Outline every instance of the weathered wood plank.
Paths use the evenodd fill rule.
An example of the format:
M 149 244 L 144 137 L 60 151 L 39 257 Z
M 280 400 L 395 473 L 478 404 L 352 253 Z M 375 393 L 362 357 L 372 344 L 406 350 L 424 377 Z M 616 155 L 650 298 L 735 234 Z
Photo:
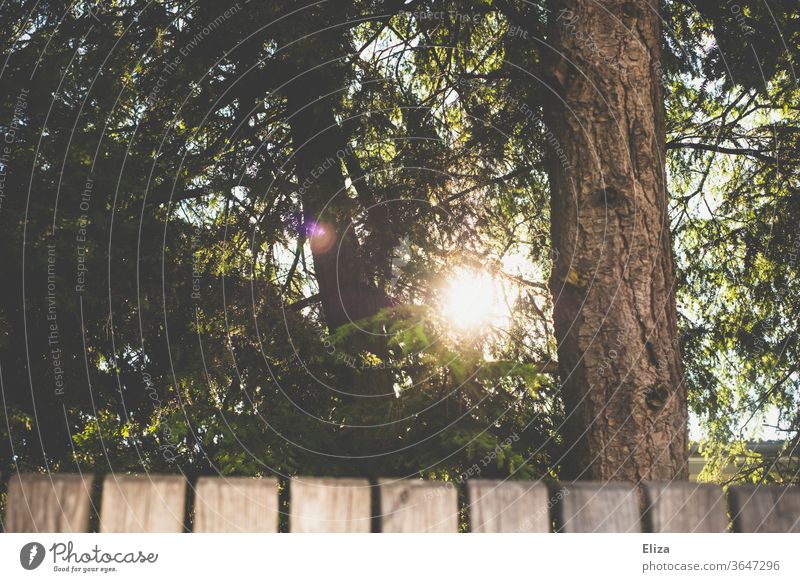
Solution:
M 457 491 L 452 485 L 440 482 L 413 480 L 404 480 L 400 481 L 387 479 L 380 482 L 381 515 L 381 531 L 388 533 L 456 533 L 458 529 L 458 512 Z
M 23 533 L 82 533 L 88 531 L 89 523 L 90 500 L 93 480 L 92 475 L 65 474 L 53 475 L 22 474 L 12 476 L 9 481 L 6 508 L 5 531 Z
M 100 531 L 104 533 L 128 532 L 133 533 L 178 533 L 183 531 L 186 484 L 185 478 L 181 476 L 149 475 L 109 475 L 104 479 L 100 515 Z
M 727 531 L 729 526 L 723 489 L 717 485 L 693 483 L 681 481 L 671 482 L 649 482 L 643 484 L 646 509 L 649 515 L 654 533 L 680 533 L 689 532 L 718 533 Z
M 800 488 L 793 486 L 764 486 L 743 486 L 731 487 L 729 492 L 735 532 L 761 532 L 779 533 L 800 532 Z
M 296 533 L 367 533 L 371 531 L 371 488 L 368 481 L 360 479 L 305 478 L 291 480 L 289 492 L 290 496 L 290 516 L 289 521 L 290 531 Z
M 624 483 L 577 482 L 563 486 L 561 503 L 559 504 L 562 522 L 560 530 L 567 533 L 596 532 L 641 532 L 641 526 L 638 493 L 634 485 Z
M 197 532 L 242 533 L 277 533 L 279 514 L 277 480 L 268 478 L 260 479 L 245 477 L 203 477 L 198 480 L 195 491 L 195 514 L 193 531 Z
M 544 533 L 552 531 L 548 503 L 548 489 L 542 482 L 523 482 L 480 480 L 472 480 L 467 482 L 467 489 L 471 531 L 477 533 Z

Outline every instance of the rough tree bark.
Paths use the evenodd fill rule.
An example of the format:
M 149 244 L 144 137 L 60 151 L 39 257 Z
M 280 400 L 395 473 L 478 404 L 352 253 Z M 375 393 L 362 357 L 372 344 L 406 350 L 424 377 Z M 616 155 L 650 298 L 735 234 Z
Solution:
M 674 271 L 665 176 L 665 138 L 660 60 L 661 26 L 658 4 L 640 0 L 569 0 L 552 3 L 549 40 L 552 48 L 544 63 L 553 93 L 546 113 L 551 149 L 550 161 L 552 241 L 557 252 L 551 280 L 562 392 L 568 418 L 564 432 L 566 454 L 562 474 L 568 478 L 610 480 L 674 479 L 687 477 L 687 407 L 678 342 Z

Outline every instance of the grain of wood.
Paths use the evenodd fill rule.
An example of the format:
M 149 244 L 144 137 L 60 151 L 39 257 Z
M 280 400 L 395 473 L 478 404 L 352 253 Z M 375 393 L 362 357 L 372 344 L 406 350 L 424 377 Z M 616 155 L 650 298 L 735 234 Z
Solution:
M 648 482 L 643 485 L 646 507 L 651 519 L 653 531 L 657 533 L 681 533 L 688 532 L 719 533 L 729 530 L 729 521 L 726 514 L 726 504 L 722 488 L 716 485 L 692 483 L 684 481 L 675 481 L 671 482 Z
M 577 482 L 564 486 L 560 506 L 562 521 L 561 531 L 568 533 L 595 532 L 641 532 L 641 523 L 637 490 L 633 485 L 624 483 Z
M 100 516 L 100 531 L 104 533 L 128 532 L 133 533 L 178 533 L 183 531 L 186 484 L 185 478 L 181 476 L 148 475 L 132 476 L 109 475 L 104 479 Z
M 195 491 L 195 515 L 193 532 L 244 533 L 276 533 L 278 528 L 278 498 L 277 481 L 273 479 L 257 479 L 246 477 L 225 478 L 221 477 L 204 477 L 199 479 Z
M 452 485 L 438 482 L 411 480 L 381 480 L 380 485 L 381 513 L 381 531 L 388 533 L 456 533 L 458 529 L 458 512 L 457 491 Z
M 800 488 L 793 486 L 739 486 L 729 489 L 732 516 L 734 523 L 734 531 L 752 533 L 800 533 Z
M 289 492 L 290 496 L 290 531 L 296 533 L 367 533 L 371 531 L 371 488 L 368 480 L 356 479 L 305 478 L 291 480 Z
M 471 532 L 479 533 L 543 533 L 552 531 L 548 505 L 548 488 L 540 482 L 522 482 L 479 480 L 472 480 L 467 483 Z
M 20 533 L 82 533 L 88 531 L 91 492 L 93 480 L 92 476 L 75 474 L 49 475 L 20 474 L 12 476 L 9 481 L 6 508 L 5 531 Z

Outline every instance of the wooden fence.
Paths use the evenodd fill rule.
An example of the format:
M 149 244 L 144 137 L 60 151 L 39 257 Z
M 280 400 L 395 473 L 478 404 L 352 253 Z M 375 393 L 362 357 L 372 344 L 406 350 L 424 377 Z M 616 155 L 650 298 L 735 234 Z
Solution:
M 541 482 L 473 480 L 457 485 L 433 481 L 383 479 L 374 484 L 362 479 L 296 478 L 280 483 L 274 478 L 202 477 L 190 485 L 183 477 L 158 475 L 109 475 L 96 484 L 90 475 L 19 475 L 9 478 L 4 523 L 6 532 L 299 532 L 535 532 L 800 532 L 800 487 L 758 486 L 722 488 L 714 485 L 685 482 L 629 484 L 581 482 L 548 486 Z

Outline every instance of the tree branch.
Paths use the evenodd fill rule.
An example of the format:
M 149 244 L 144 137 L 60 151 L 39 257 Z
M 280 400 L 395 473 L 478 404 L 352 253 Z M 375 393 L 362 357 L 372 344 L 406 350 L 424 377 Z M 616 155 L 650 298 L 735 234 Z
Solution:
M 320 301 L 321 297 L 319 293 L 306 297 L 299 300 L 292 304 L 286 306 L 286 309 L 297 311 L 303 310 L 302 309 Z
M 735 155 L 747 155 L 771 163 L 778 162 L 775 157 L 765 154 L 759 150 L 748 148 L 735 148 L 695 142 L 669 141 L 666 145 L 666 149 L 683 149 L 683 148 L 714 152 Z

